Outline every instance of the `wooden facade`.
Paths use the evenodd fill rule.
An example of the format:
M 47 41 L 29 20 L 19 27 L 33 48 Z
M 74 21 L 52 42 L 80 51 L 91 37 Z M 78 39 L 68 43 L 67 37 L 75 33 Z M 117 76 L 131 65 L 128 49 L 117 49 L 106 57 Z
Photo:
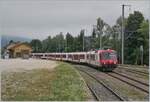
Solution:
M 29 57 L 31 53 L 32 49 L 28 44 L 22 43 L 15 43 L 17 44 L 12 44 L 7 46 L 7 50 L 9 54 L 9 58 L 29 58 Z

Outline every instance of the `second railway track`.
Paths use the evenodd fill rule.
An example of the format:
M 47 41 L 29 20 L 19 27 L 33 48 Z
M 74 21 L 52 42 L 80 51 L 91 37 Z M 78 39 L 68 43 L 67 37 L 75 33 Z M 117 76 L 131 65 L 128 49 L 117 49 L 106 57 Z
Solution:
M 113 81 L 114 81 L 113 83 L 118 80 L 118 82 L 122 84 L 125 83 L 126 83 L 125 85 L 126 87 L 130 87 L 130 89 L 132 89 L 138 92 L 137 95 L 139 95 L 143 93 L 144 95 L 144 97 L 148 97 L 146 96 L 149 95 L 149 84 L 146 82 L 142 80 L 139 80 L 133 77 L 134 76 L 129 76 L 125 73 L 119 73 L 116 71 L 115 73 L 115 69 L 113 72 L 101 72 L 96 69 L 92 69 L 94 68 L 89 66 L 83 65 L 74 65 L 80 72 L 84 72 L 85 73 L 101 84 L 104 84 L 104 87 L 108 87 L 108 91 L 109 90 L 117 96 L 119 100 L 132 100 L 132 98 L 130 98 L 135 96 L 131 96 L 131 97 L 125 94 L 124 92 L 122 93 L 120 89 L 123 86 L 121 86 L 118 91 L 116 88 L 115 89 L 113 84 L 112 86 L 110 82 Z M 109 82 L 107 83 L 107 81 L 105 82 L 103 78 L 106 77 L 109 81 L 109 77 L 110 79 L 111 81 Z M 132 93 L 132 91 L 128 92 L 131 93 Z M 143 98 L 145 99 L 147 98 Z
M 107 73 L 107 75 L 108 75 L 119 80 L 128 84 L 132 86 L 137 88 L 138 89 L 144 92 L 149 93 L 149 88 L 148 84 L 143 83 L 136 80 L 123 75 L 116 73 Z
M 145 85 L 147 87 L 149 87 L 149 84 L 145 82 L 141 81 L 131 77 L 132 76 L 125 75 L 127 74 L 122 74 L 116 71 L 113 71 L 113 73 L 118 74 L 120 76 L 122 76 L 129 79 L 139 83 Z
M 118 68 L 125 70 L 132 73 L 138 74 L 144 76 L 148 76 L 149 74 L 149 72 L 140 71 L 135 69 L 130 69 L 125 67 L 119 66 Z

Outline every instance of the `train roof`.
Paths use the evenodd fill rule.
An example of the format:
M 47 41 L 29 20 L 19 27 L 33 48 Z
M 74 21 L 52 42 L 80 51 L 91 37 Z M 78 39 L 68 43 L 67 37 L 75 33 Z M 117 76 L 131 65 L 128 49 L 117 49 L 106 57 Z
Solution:
M 105 50 L 99 50 L 96 52 L 115 52 L 115 50 L 109 49 Z
M 97 53 L 107 52 L 115 52 L 117 51 L 110 49 L 106 49 L 108 50 L 96 50 L 85 52 L 69 52 L 65 53 L 67 52 L 59 53 L 60 52 L 52 53 L 32 53 L 32 55 L 36 54 L 37 55 L 47 54 L 47 55 L 51 54 L 52 55 L 59 54 L 63 55 L 61 54 L 81 54 L 92 53 L 90 54 L 95 53 L 99 52 Z
M 66 53 L 69 54 L 86 54 L 86 52 L 69 52 L 71 53 Z

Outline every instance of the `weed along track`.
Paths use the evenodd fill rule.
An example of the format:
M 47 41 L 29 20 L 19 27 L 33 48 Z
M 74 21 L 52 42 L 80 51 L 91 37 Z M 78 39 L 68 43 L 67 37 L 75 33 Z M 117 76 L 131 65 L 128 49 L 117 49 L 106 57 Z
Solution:
M 101 101 L 123 101 L 127 100 L 125 99 L 119 95 L 119 94 L 114 91 L 107 85 L 103 82 L 98 79 L 95 75 L 87 71 L 80 68 L 78 67 L 80 66 L 76 66 L 77 70 L 78 69 L 85 80 L 89 89 L 90 89 L 92 93 L 96 99 L 96 100 Z M 90 79 L 86 79 L 89 77 L 90 77 Z M 92 80 L 92 82 L 90 81 L 88 80 Z
M 78 65 L 74 64 L 75 68 L 80 72 L 82 76 L 85 80 L 87 84 L 87 85 L 93 94 L 95 96 L 96 100 L 100 100 L 104 101 L 109 100 L 113 101 L 118 100 L 116 101 L 122 100 L 120 101 L 135 100 L 147 100 L 147 98 L 149 94 L 149 85 L 147 83 L 143 82 L 125 74 L 119 73 L 117 71 L 109 72 L 102 72 L 98 70 L 88 66 L 82 65 Z M 104 94 L 107 93 L 106 95 Z

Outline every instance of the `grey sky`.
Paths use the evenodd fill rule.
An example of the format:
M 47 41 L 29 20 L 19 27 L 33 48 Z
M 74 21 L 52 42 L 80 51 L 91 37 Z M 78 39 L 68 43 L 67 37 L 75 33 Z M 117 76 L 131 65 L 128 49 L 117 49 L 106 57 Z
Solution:
M 124 4 L 128 4 L 132 5 L 131 9 L 130 11 L 127 7 L 125 10 L 125 16 L 129 16 L 127 15 L 135 10 L 141 11 L 144 15 L 144 17 L 148 18 L 149 1 L 143 0 L 127 1 L 129 0 L 104 0 L 106 1 L 98 0 L 66 0 L 34 0 L 0 0 L 0 5 L 1 29 L 0 33 L 4 35 L 12 35 L 30 38 L 36 38 L 43 39 L 47 37 L 49 35 L 53 36 L 59 33 L 59 32 L 63 32 L 65 35 L 67 31 L 74 35 L 80 34 L 79 33 L 81 29 L 86 29 L 87 31 L 87 35 L 91 34 L 92 27 L 95 23 L 96 25 L 96 20 L 99 16 L 100 17 L 107 23 L 111 26 L 115 24 L 116 20 L 121 14 L 121 5 Z

